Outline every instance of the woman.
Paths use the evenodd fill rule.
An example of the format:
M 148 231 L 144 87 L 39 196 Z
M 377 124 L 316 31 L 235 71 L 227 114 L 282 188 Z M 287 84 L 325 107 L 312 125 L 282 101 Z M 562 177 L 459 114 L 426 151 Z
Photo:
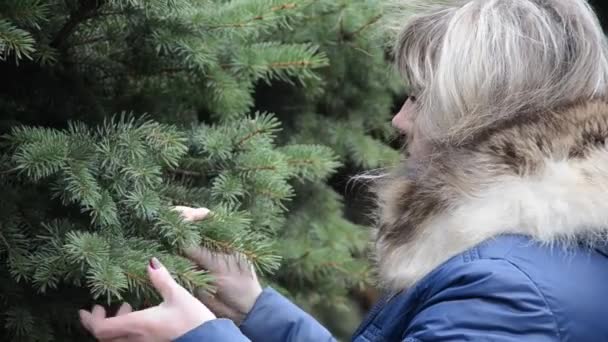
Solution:
M 608 295 L 608 247 L 608 108 L 608 49 L 597 18 L 584 0 L 471 0 L 435 8 L 413 18 L 402 31 L 396 45 L 396 59 L 414 91 L 392 123 L 410 137 L 408 163 L 378 180 L 379 216 L 374 242 L 380 282 L 387 293 L 354 335 L 354 341 L 608 341 Z M 198 301 L 173 281 L 165 269 L 155 260 L 149 270 L 151 279 L 166 301 L 158 307 L 134 313 L 125 305 L 116 317 L 106 318 L 102 307 L 80 312 L 83 323 L 97 338 L 112 341 L 152 340 L 165 341 L 333 341 L 331 335 L 314 320 L 271 289 L 262 290 L 253 273 L 226 266 L 204 250 L 192 250 L 189 256 L 218 276 L 219 296 Z M 182 209 L 187 219 L 200 219 L 205 213 L 203 209 Z

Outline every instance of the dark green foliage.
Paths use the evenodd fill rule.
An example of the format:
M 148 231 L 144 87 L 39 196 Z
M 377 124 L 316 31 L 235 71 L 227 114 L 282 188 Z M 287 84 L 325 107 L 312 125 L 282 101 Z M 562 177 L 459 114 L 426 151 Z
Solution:
M 311 309 L 321 303 L 335 303 L 334 308 L 349 309 L 349 288 L 365 286 L 370 273 L 364 258 L 368 232 L 344 218 L 342 199 L 325 181 L 343 164 L 359 168 L 380 167 L 395 159 L 396 152 L 381 143 L 390 137 L 388 126 L 394 83 L 386 66 L 383 48 L 370 33 L 380 16 L 376 1 L 250 0 L 4 0 L 0 4 L 0 129 L 3 136 L 0 148 L 0 304 L 0 338 L 4 340 L 45 341 L 84 340 L 74 315 L 77 309 L 96 301 L 111 305 L 126 300 L 143 307 L 157 300 L 146 279 L 145 264 L 151 256 L 159 257 L 185 287 L 208 286 L 211 278 L 179 255 L 184 247 L 195 244 L 248 256 L 265 281 L 283 290 Z M 175 205 L 207 206 L 214 214 L 199 224 L 184 223 L 170 208 Z
M 368 263 L 367 246 L 370 234 L 366 225 L 370 223 L 369 217 L 374 205 L 362 182 L 348 180 L 353 175 L 368 169 L 381 169 L 391 165 L 399 159 L 398 151 L 386 145 L 387 141 L 397 140 L 390 123 L 396 102 L 394 94 L 402 91 L 402 85 L 387 60 L 381 32 L 377 29 L 381 23 L 382 9 L 380 1 L 333 1 L 320 6 L 308 8 L 304 21 L 305 28 L 287 32 L 285 39 L 302 42 L 309 41 L 318 42 L 321 51 L 327 54 L 331 65 L 320 70 L 321 78 L 308 80 L 306 88 L 275 82 L 271 86 L 258 86 L 257 104 L 259 108 L 275 112 L 285 124 L 286 140 L 299 143 L 321 143 L 331 147 L 341 158 L 345 165 L 332 179 L 331 187 L 321 184 L 310 184 L 296 187 L 298 196 L 291 210 L 286 230 L 283 266 L 278 274 L 278 284 L 296 297 L 297 302 L 318 317 L 343 338 L 347 339 L 357 326 L 357 305 L 353 299 L 353 290 L 368 286 L 374 277 Z M 344 219 L 344 211 L 350 219 Z
M 323 178 L 337 166 L 332 153 L 326 147 L 298 145 L 276 148 L 271 134 L 278 129 L 276 120 L 268 115 L 258 115 L 247 119 L 218 126 L 200 126 L 182 133 L 175 127 L 123 116 L 108 121 L 95 130 L 82 124 L 70 124 L 66 130 L 17 126 L 7 137 L 8 146 L 3 170 L 7 175 L 4 186 L 2 229 L 0 235 L 5 247 L 0 250 L 7 271 L 15 281 L 29 285 L 41 301 L 46 301 L 46 296 L 68 286 L 87 288 L 93 299 L 100 298 L 111 302 L 135 296 L 140 300 L 151 298 L 153 294 L 147 282 L 144 265 L 151 256 L 158 256 L 186 287 L 205 286 L 210 278 L 178 255 L 183 248 L 192 244 L 201 244 L 210 248 L 245 254 L 263 274 L 277 270 L 280 260 L 275 238 L 283 223 L 284 202 L 294 195 L 288 180 L 293 178 L 310 179 Z M 210 206 L 214 213 L 212 217 L 198 224 L 184 223 L 170 207 L 177 204 Z M 223 136 L 225 152 L 220 154 L 209 138 Z M 32 315 L 33 319 L 44 321 L 50 318 Z M 19 298 L 12 296 L 4 299 L 9 302 Z

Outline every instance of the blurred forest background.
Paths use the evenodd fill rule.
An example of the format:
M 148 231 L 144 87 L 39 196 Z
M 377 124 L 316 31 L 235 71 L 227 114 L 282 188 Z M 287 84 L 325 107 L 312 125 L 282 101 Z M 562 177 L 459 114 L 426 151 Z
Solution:
M 251 260 L 267 285 L 276 287 L 326 324 L 339 338 L 347 339 L 377 296 L 366 254 L 371 206 L 364 184 L 349 182 L 352 176 L 368 170 L 389 167 L 400 160 L 400 140 L 390 126 L 391 115 L 399 108 L 408 90 L 393 70 L 387 38 L 380 29 L 384 16 L 383 0 L 0 0 L 0 203 L 0 339 L 4 341 L 82 341 L 86 338 L 75 317 L 77 309 L 97 303 L 114 305 L 126 300 L 142 307 L 158 300 L 146 281 L 145 262 L 157 255 L 185 287 L 209 286 L 210 277 L 181 256 L 181 249 L 195 243 L 217 250 L 242 253 Z M 196 224 L 184 223 L 169 209 L 174 205 L 207 206 L 215 212 L 212 218 Z M 608 3 L 597 0 L 593 3 L 602 18 L 608 18 Z

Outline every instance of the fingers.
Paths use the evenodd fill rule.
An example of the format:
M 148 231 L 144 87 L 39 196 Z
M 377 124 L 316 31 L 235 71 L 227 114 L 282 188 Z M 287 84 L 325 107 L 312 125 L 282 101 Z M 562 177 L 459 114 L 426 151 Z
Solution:
M 120 316 L 130 313 L 133 311 L 131 305 L 127 303 L 123 303 L 119 309 L 116 314 L 117 317 Z
M 99 305 L 95 305 L 92 310 L 91 314 L 93 319 L 96 320 L 103 319 L 106 317 L 106 313 L 105 308 Z
M 128 314 L 132 312 L 132 308 L 130 304 L 126 303 L 123 303 L 120 307 L 116 313 L 116 317 L 122 316 Z M 127 337 L 123 337 L 114 339 L 101 340 L 100 342 L 135 342 L 136 340 L 134 337 L 130 336 L 125 336 Z
M 153 311 L 158 309 L 155 306 L 154 308 L 133 312 L 119 316 L 98 320 L 94 320 L 89 322 L 91 329 L 89 330 L 98 340 L 108 340 L 124 338 L 133 335 L 135 335 L 143 329 L 144 331 L 150 328 L 149 326 L 151 319 L 154 315 Z
M 94 322 L 97 321 L 102 320 L 106 318 L 106 313 L 105 308 L 99 305 L 95 305 L 91 311 L 91 312 L 84 310 L 79 310 L 79 314 L 82 325 L 89 331 L 92 332 L 92 327 Z
M 184 252 L 185 256 L 200 267 L 209 271 L 214 272 L 218 271 L 219 269 L 218 257 L 208 249 L 203 247 L 197 246 L 193 246 L 185 249 Z
M 91 312 L 89 312 L 85 310 L 80 310 L 78 311 L 81 323 L 86 330 L 90 332 L 92 332 L 92 321 L 94 320 L 92 315 Z
M 173 278 L 169 272 L 160 262 L 157 258 L 152 258 L 149 265 L 148 270 L 148 274 L 150 279 L 153 286 L 160 294 L 164 301 L 170 302 L 175 295 L 180 291 L 181 287 Z
M 217 294 L 212 294 L 207 291 L 198 288 L 195 292 L 197 298 L 206 306 L 218 317 L 230 318 L 235 317 L 238 313 L 234 309 L 230 307 L 219 299 Z
M 193 222 L 200 221 L 207 217 L 210 212 L 210 210 L 206 208 L 194 208 L 182 206 L 175 206 L 172 210 L 178 211 L 182 217 L 186 221 Z
M 106 318 L 106 310 L 101 306 L 97 305 L 89 312 L 85 310 L 79 310 L 80 319 L 84 327 L 99 340 L 107 342 L 121 342 L 132 341 L 134 336 L 136 336 L 143 331 L 151 331 L 155 325 L 154 321 L 158 316 L 159 306 L 145 310 L 133 312 L 132 308 L 129 304 L 125 303 L 117 311 L 116 317 Z M 152 258 L 148 267 L 148 273 L 153 286 L 155 287 L 166 302 L 169 302 L 174 296 L 182 291 L 187 291 L 177 284 L 167 269 L 162 265 L 158 259 Z
M 91 311 L 91 312 L 84 310 L 79 310 L 79 314 L 81 322 L 87 331 L 88 331 L 98 338 L 107 341 L 117 342 L 128 341 L 128 339 L 123 339 L 123 332 L 118 332 L 107 337 L 105 332 L 100 334 L 100 327 L 104 327 L 106 323 L 103 322 L 106 320 L 106 309 L 99 305 L 95 305 Z M 115 317 L 127 315 L 132 312 L 132 307 L 127 303 L 123 303 L 117 312 Z
M 254 273 L 252 266 L 247 259 L 247 258 L 239 254 L 229 254 L 213 252 L 206 248 L 199 246 L 192 246 L 184 249 L 184 255 L 189 259 L 200 267 L 216 275 L 220 274 L 229 273 L 233 271 L 246 272 Z

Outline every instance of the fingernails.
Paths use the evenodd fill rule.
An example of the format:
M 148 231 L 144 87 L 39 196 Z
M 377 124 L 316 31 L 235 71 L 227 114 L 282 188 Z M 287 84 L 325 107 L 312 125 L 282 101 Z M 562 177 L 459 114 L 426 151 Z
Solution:
M 149 264 L 151 268 L 156 270 L 161 268 L 162 266 L 162 265 L 159 260 L 155 257 L 154 257 L 150 259 Z

